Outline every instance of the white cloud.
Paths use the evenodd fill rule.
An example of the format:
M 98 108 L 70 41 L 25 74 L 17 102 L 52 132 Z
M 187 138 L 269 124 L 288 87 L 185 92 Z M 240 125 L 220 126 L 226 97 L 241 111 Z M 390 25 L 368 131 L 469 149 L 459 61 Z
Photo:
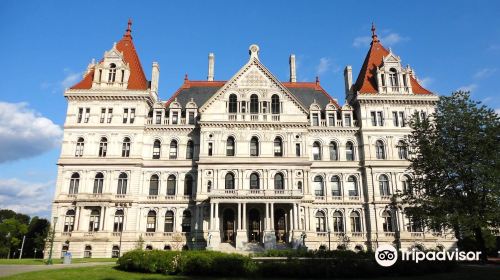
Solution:
M 468 84 L 470 85 L 466 85 L 458 88 L 457 90 L 460 91 L 466 91 L 471 92 L 475 91 L 478 87 L 478 85 L 476 84 Z
M 30 182 L 13 178 L 6 179 L 0 179 L 0 208 L 8 209 L 25 214 L 32 215 L 36 215 L 44 217 L 48 217 L 50 212 L 50 207 L 55 183 L 54 181 L 44 182 Z
M 400 42 L 408 41 L 411 38 L 407 37 L 404 37 L 397 33 L 392 32 L 382 36 L 378 36 L 379 39 L 383 45 L 388 46 L 392 46 Z M 353 46 L 358 48 L 359 47 L 365 47 L 369 45 L 372 40 L 373 39 L 369 36 L 359 36 L 361 37 L 356 37 L 353 42 Z
M 358 48 L 359 47 L 364 47 L 368 46 L 372 39 L 368 36 L 363 36 L 359 37 L 356 37 L 353 42 L 353 46 Z
M 495 68 L 485 68 L 481 69 L 474 74 L 474 78 L 478 79 L 487 78 L 491 76 L 495 73 L 497 69 Z
M 318 75 L 320 75 L 326 72 L 330 69 L 331 65 L 331 59 L 330 59 L 326 57 L 322 57 L 322 59 L 321 57 L 318 66 L 317 64 L 316 71 Z
M 64 77 L 62 80 L 55 82 L 51 82 L 45 81 L 40 84 L 40 88 L 44 90 L 51 89 L 49 90 L 53 93 L 59 93 L 69 87 L 72 86 L 82 79 L 83 72 L 75 72 L 68 68 L 64 68 L 66 69 L 63 69 Z
M 62 135 L 62 131 L 60 127 L 47 118 L 42 116 L 38 113 L 29 108 L 27 103 L 14 103 L 0 102 L 0 163 L 23 158 L 33 157 L 59 146 Z
M 430 77 L 425 77 L 423 78 L 418 80 L 421 86 L 426 87 L 430 86 L 433 83 L 434 79 Z

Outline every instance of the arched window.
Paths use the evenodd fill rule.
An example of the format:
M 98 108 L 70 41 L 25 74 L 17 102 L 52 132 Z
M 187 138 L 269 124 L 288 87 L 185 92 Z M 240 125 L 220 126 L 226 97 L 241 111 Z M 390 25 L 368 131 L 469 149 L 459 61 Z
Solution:
M 149 195 L 154 196 L 158 195 L 159 191 L 159 176 L 155 174 L 153 175 L 152 175 L 150 179 L 149 190 Z
M 165 251 L 171 251 L 172 249 L 173 248 L 169 245 L 165 245 L 164 248 Z
M 390 195 L 390 190 L 388 177 L 385 175 L 380 175 L 379 180 L 380 195 L 382 196 L 386 196 Z
M 274 140 L 274 156 L 279 157 L 283 156 L 283 148 L 282 139 L 280 137 L 276 137 Z
M 174 212 L 172 211 L 167 211 L 165 215 L 165 219 L 164 232 L 173 232 L 174 230 Z
M 99 231 L 100 221 L 100 212 L 98 209 L 94 209 L 92 210 L 91 210 L 89 222 L 89 232 L 95 232 Z
M 75 210 L 71 209 L 66 212 L 64 223 L 64 232 L 72 232 L 74 228 L 75 214 Z
M 283 190 L 284 188 L 284 181 L 283 174 L 279 173 L 277 173 L 274 178 L 274 189 L 277 190 Z
M 83 156 L 84 146 L 84 139 L 80 137 L 80 139 L 79 137 L 76 144 L 75 157 L 81 157 Z
M 227 173 L 225 176 L 225 189 L 234 189 L 235 187 L 235 181 L 234 174 L 232 173 Z
M 182 232 L 191 232 L 191 213 L 189 210 L 185 210 L 183 213 L 182 220 Z
M 349 176 L 346 188 L 349 196 L 351 197 L 355 197 L 359 196 L 357 181 L 355 177 L 353 176 Z
M 303 186 L 302 181 L 298 181 L 297 186 L 298 189 L 302 194 L 303 190 Z
M 100 140 L 99 147 L 99 157 L 106 157 L 107 151 L 107 139 L 106 137 L 102 137 Z
M 255 114 L 259 113 L 259 103 L 258 96 L 256 94 L 252 94 L 250 97 L 250 112 L 251 114 Z
M 408 159 L 408 150 L 406 145 L 404 141 L 399 141 L 397 146 L 399 159 Z
M 186 148 L 186 159 L 193 159 L 194 149 L 194 145 L 193 141 L 189 140 L 187 143 Z
M 76 172 L 72 174 L 70 181 L 69 189 L 68 193 L 71 194 L 78 194 L 79 185 L 80 175 Z
M 333 214 L 333 231 L 339 233 L 344 232 L 344 228 L 343 215 L 340 211 L 335 211 Z
M 173 175 L 169 175 L 169 176 L 167 180 L 167 195 L 171 196 L 175 195 L 176 191 L 176 177 Z
M 316 232 L 326 232 L 326 224 L 325 219 L 326 221 L 325 213 L 321 211 L 319 211 L 315 214 L 316 224 Z
M 154 249 L 153 248 L 152 245 L 147 245 L 145 248 L 146 251 L 150 251 Z
M 384 144 L 381 140 L 377 140 L 375 145 L 376 147 L 376 158 L 379 159 L 385 159 L 385 151 Z
M 123 231 L 124 219 L 124 211 L 121 209 L 119 209 L 115 211 L 113 228 L 113 232 L 121 232 Z
M 153 149 L 153 153 L 152 155 L 153 159 L 158 159 L 160 158 L 161 144 L 160 140 L 155 140 L 154 142 Z
M 208 193 L 211 192 L 212 186 L 212 181 L 208 181 L 207 184 L 207 191 Z
M 92 256 L 92 247 L 90 245 L 86 245 L 84 249 L 84 258 L 91 258 Z
M 336 142 L 332 141 L 331 141 L 329 145 L 330 155 L 330 160 L 338 160 L 338 150 Z
M 186 174 L 184 182 L 184 195 L 187 196 L 191 196 L 193 191 L 193 179 L 192 175 L 188 174 Z
M 169 150 L 169 159 L 177 159 L 177 142 L 176 140 L 172 140 L 170 143 Z
M 409 176 L 405 175 L 404 177 L 403 175 L 402 182 L 403 194 L 411 194 L 413 192 L 412 185 L 412 180 Z
M 234 156 L 235 154 L 235 141 L 233 137 L 231 136 L 227 138 L 226 145 L 226 156 Z
M 346 160 L 351 161 L 355 160 L 354 159 L 354 147 L 353 143 L 349 141 L 349 142 L 346 143 Z
M 259 179 L 259 175 L 256 173 L 252 173 L 250 176 L 250 189 L 259 189 L 260 187 Z
M 278 95 L 274 94 L 271 98 L 271 110 L 272 114 L 280 114 L 280 100 Z
M 100 172 L 95 175 L 94 182 L 93 193 L 96 194 L 101 194 L 103 191 L 103 189 L 104 175 Z
M 228 109 L 229 113 L 237 113 L 237 103 L 238 105 L 237 96 L 235 94 L 231 94 L 229 97 Z
M 119 258 L 120 256 L 120 247 L 116 245 L 115 244 L 112 248 L 112 256 L 110 257 L 115 258 Z
M 342 195 L 341 186 L 340 182 L 340 178 L 337 176 L 333 176 L 331 177 L 332 189 L 332 196 L 337 197 L 343 196 Z
M 111 63 L 109 69 L 108 82 L 115 82 L 116 74 L 116 65 L 113 63 Z
M 320 175 L 314 177 L 314 186 L 315 196 L 322 197 L 324 196 L 324 188 L 323 179 Z
M 250 143 L 250 156 L 258 156 L 259 154 L 259 141 L 257 137 L 252 137 Z
M 353 211 L 350 215 L 351 223 L 351 232 L 361 232 L 361 220 L 360 215 L 357 211 Z
M 389 82 L 390 86 L 394 87 L 398 87 L 399 85 L 397 74 L 397 72 L 395 68 L 391 68 L 389 71 Z
M 321 144 L 317 141 L 313 143 L 313 150 L 312 148 L 313 158 L 315 160 L 321 160 Z
M 117 193 L 118 194 L 126 194 L 127 192 L 128 175 L 125 173 L 121 173 L 118 178 Z
M 386 232 L 393 232 L 393 225 L 391 212 L 387 211 L 389 210 L 385 210 L 382 212 L 383 224 L 383 231 Z
M 156 230 L 156 212 L 152 210 L 151 209 L 148 213 L 147 218 L 146 228 L 146 232 L 155 232 Z
M 131 143 L 130 142 L 130 138 L 126 137 L 125 137 L 122 144 L 122 157 L 129 157 L 130 155 L 130 147 Z

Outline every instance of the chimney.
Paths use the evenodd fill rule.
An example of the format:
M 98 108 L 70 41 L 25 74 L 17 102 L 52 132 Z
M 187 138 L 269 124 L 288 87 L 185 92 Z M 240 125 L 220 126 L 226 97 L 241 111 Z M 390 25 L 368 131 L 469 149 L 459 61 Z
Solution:
M 214 81 L 214 55 L 213 53 L 209 53 L 208 60 L 208 73 L 207 80 L 210 81 Z
M 352 92 L 352 67 L 349 65 L 347 65 L 344 70 L 345 89 L 346 99 Z
M 293 54 L 291 54 L 289 59 L 290 69 L 290 82 L 296 83 L 296 68 L 295 55 Z
M 160 71 L 159 65 L 157 62 L 153 62 L 152 66 L 152 70 L 151 87 L 151 91 L 155 93 L 156 95 L 158 92 L 159 73 Z

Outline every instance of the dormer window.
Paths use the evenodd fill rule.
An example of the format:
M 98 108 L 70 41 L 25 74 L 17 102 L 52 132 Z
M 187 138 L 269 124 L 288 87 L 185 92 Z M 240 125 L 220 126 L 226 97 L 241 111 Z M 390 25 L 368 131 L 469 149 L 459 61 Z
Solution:
M 389 71 L 389 80 L 390 86 L 394 87 L 398 87 L 399 85 L 397 74 L 397 72 L 395 68 L 391 68 Z
M 311 116 L 313 116 L 312 125 L 315 126 L 319 126 L 319 114 L 317 113 L 315 113 Z
M 113 63 L 111 63 L 110 66 L 108 78 L 108 82 L 112 83 L 115 82 L 116 74 L 116 65 Z

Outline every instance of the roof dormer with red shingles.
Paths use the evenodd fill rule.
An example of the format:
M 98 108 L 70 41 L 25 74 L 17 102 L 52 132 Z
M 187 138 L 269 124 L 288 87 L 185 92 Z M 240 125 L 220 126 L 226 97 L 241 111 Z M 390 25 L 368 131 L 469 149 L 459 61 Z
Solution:
M 132 31 L 131 29 L 132 21 L 129 19 L 126 31 L 122 38 L 116 45 L 116 49 L 122 53 L 125 63 L 128 63 L 130 68 L 130 76 L 129 76 L 127 89 L 136 90 L 144 90 L 148 89 L 148 82 L 145 75 L 138 55 L 134 46 L 131 33 Z M 71 89 L 91 89 L 92 85 L 95 68 L 88 71 L 88 72 L 81 81 L 71 87 Z M 101 59 L 100 63 L 103 61 Z
M 370 48 L 366 56 L 360 71 L 357 79 L 353 87 L 354 92 L 361 94 L 373 94 L 378 93 L 377 86 L 377 68 L 383 64 L 383 59 L 391 53 L 381 44 L 375 31 L 375 27 L 372 23 L 372 41 L 370 45 Z M 410 74 L 410 80 L 413 94 L 433 94 L 433 93 L 421 86 L 417 80 Z

